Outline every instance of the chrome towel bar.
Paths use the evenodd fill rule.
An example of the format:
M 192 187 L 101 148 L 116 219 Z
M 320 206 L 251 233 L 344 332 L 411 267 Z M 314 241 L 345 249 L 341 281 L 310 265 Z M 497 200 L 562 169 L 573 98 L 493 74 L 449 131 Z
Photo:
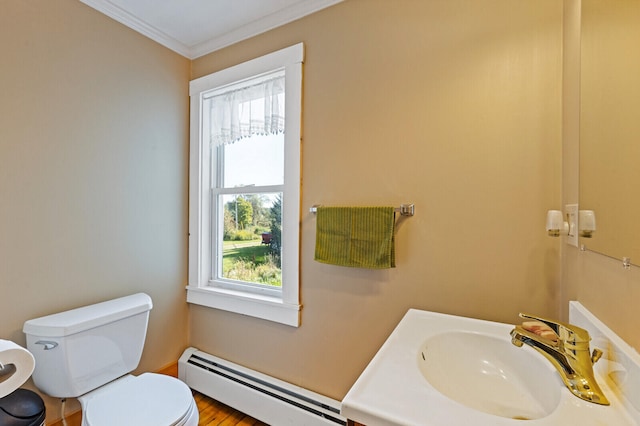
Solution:
M 398 212 L 403 216 L 414 216 L 415 211 L 415 207 L 414 204 L 401 204 L 400 207 L 396 207 L 393 211 Z M 317 208 L 321 206 L 319 205 L 314 205 L 309 209 L 310 213 L 317 213 Z

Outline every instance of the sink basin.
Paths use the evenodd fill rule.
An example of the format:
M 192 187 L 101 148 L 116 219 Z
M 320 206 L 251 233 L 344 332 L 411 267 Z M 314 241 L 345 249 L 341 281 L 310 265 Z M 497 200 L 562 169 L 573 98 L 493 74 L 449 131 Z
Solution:
M 436 335 L 426 340 L 418 351 L 417 360 L 420 371 L 429 384 L 445 396 L 466 406 L 486 413 L 508 418 L 522 420 L 530 420 L 546 417 L 554 411 L 560 402 L 560 379 L 545 365 L 548 361 L 536 354 L 516 348 L 507 340 L 484 334 L 460 331 L 453 331 Z
M 573 425 L 590 426 L 612 425 L 621 426 L 640 425 L 640 356 L 632 349 L 622 350 L 617 337 L 586 316 L 580 317 L 572 313 L 569 322 L 589 330 L 592 336 L 607 336 L 606 340 L 596 337 L 595 347 L 608 348 L 608 353 L 617 347 L 612 359 L 625 363 L 626 380 L 621 374 L 619 387 L 609 379 L 613 366 L 605 356 L 595 365 L 596 378 L 611 402 L 610 406 L 597 405 L 577 398 L 566 388 L 554 367 L 540 354 L 526 345 L 519 348 L 511 344 L 510 332 L 514 325 L 411 309 L 405 315 L 342 400 L 341 413 L 346 418 L 368 426 L 522 426 L 528 424 L 539 426 Z

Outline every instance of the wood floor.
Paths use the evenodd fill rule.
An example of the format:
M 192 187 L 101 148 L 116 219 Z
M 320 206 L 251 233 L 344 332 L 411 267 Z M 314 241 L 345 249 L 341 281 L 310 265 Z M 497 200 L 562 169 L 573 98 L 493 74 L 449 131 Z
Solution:
M 194 391 L 194 398 L 197 404 L 199 411 L 199 426 L 233 426 L 237 425 L 244 426 L 268 426 L 267 424 L 253 418 L 232 408 L 212 399 L 207 396 Z

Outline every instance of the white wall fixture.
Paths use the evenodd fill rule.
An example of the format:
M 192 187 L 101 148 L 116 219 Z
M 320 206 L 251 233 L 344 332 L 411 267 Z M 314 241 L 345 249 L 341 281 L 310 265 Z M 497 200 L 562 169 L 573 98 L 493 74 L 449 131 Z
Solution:
M 548 235 L 553 237 L 557 237 L 561 235 L 568 235 L 569 231 L 569 226 L 568 222 L 564 220 L 563 212 L 559 210 L 549 210 L 547 213 L 547 217 L 546 228 Z
M 586 238 L 592 238 L 593 234 L 596 230 L 596 222 L 595 215 L 594 211 L 590 210 L 579 210 L 579 217 L 578 221 L 579 229 L 579 235 Z
M 549 210 L 547 213 L 546 229 L 549 236 L 558 237 L 561 235 L 566 236 L 566 243 L 578 247 L 578 204 L 566 204 L 564 213 L 559 210 Z
M 566 243 L 573 246 L 578 247 L 578 226 L 579 212 L 577 204 L 566 204 L 565 207 L 565 213 L 569 228 L 567 236 Z

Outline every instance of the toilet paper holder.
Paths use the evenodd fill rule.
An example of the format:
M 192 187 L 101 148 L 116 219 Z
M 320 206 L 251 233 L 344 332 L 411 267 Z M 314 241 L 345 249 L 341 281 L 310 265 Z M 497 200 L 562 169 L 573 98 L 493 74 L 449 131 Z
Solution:
M 13 374 L 14 371 L 15 373 L 16 368 L 14 364 L 6 364 L 6 365 L 1 362 L 0 363 L 0 377 L 7 375 Z M 0 382 L 2 381 L 1 379 Z
M 35 360 L 32 354 L 24 348 L 11 341 L 0 339 L 0 398 L 3 398 L 13 392 L 25 383 L 31 375 L 34 369 L 35 364 Z

